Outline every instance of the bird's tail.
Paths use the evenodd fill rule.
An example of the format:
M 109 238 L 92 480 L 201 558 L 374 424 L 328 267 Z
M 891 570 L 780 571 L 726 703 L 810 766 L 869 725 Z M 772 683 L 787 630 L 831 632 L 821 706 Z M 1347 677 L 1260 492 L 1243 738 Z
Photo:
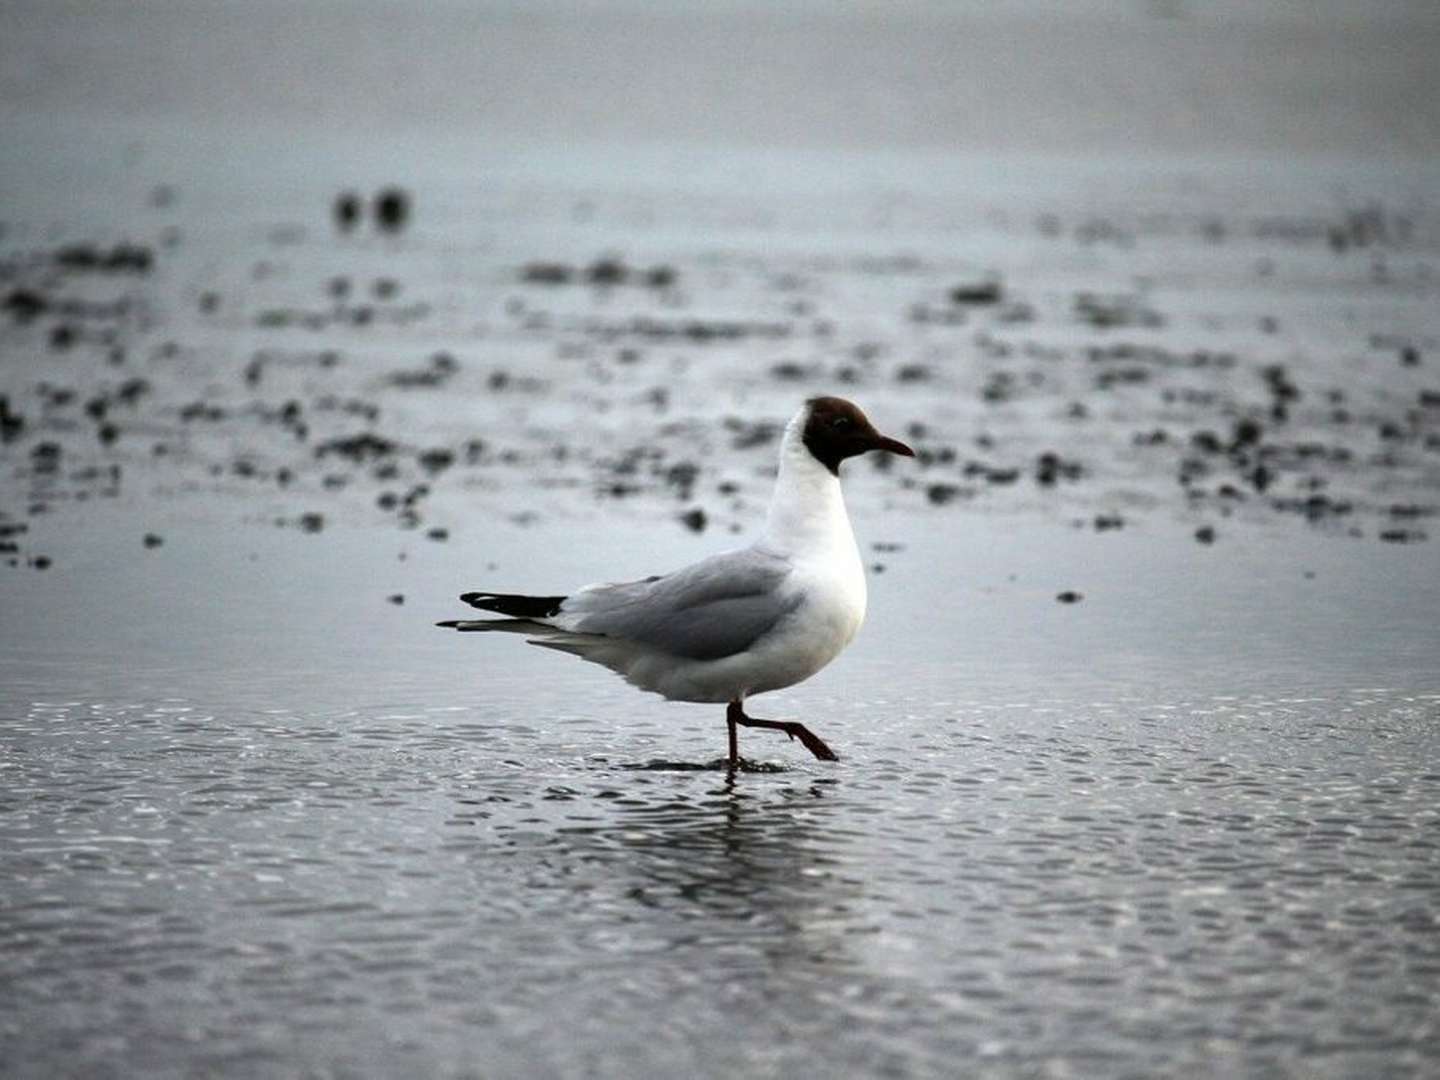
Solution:
M 534 596 L 485 592 L 469 592 L 460 597 L 461 601 L 473 607 L 520 619 L 544 619 L 558 614 L 567 596 Z
M 437 622 L 438 627 L 470 632 L 478 632 L 495 631 L 539 635 L 554 633 L 554 628 L 542 623 L 527 619 L 474 619 L 470 620 L 449 620 Z
M 441 627 L 464 631 L 499 631 L 517 633 L 547 635 L 555 632 L 555 628 L 543 621 L 558 613 L 566 596 L 534 596 L 485 592 L 469 592 L 459 597 L 463 602 L 473 607 L 509 617 L 501 619 L 448 620 L 436 624 Z

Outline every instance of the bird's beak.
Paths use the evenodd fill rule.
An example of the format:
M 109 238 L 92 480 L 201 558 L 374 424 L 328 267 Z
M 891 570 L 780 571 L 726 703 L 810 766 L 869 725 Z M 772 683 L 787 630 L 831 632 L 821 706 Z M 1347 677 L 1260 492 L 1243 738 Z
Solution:
M 912 448 L 900 441 L 883 435 L 877 435 L 872 449 L 881 450 L 907 457 L 914 457 L 915 453 Z

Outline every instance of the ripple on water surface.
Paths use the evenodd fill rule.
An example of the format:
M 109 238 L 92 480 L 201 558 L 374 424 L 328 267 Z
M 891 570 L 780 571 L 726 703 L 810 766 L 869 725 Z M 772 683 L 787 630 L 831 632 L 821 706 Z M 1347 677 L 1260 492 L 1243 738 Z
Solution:
M 958 1061 L 984 1062 L 1001 1073 L 1141 1071 L 1225 1065 L 1320 1075 L 1420 1072 L 1437 1064 L 1433 1028 L 1440 974 L 1437 733 L 1440 697 L 1373 691 L 1313 700 L 1209 699 L 1163 705 L 892 701 L 837 769 L 799 759 L 780 743 L 754 743 L 766 766 L 732 775 L 710 766 L 708 731 L 688 741 L 696 760 L 620 759 L 606 726 L 577 714 L 550 724 L 424 707 L 311 715 L 270 710 L 236 715 L 183 701 L 33 703 L 5 723 L 3 954 L 14 1007 L 4 1026 L 15 1061 L 42 1061 L 59 1044 L 73 1063 L 251 1068 L 297 1059 L 321 1067 L 528 1067 L 575 1073 L 625 1060 L 644 1072 L 790 1072 L 818 1065 L 936 1072 Z

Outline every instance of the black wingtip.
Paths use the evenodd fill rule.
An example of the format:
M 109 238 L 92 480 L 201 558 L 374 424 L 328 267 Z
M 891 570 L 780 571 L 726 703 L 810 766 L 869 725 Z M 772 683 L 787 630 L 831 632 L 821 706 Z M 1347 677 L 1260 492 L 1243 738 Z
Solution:
M 558 614 L 566 596 L 533 596 L 514 594 L 501 594 L 486 592 L 468 592 L 460 596 L 461 601 L 476 608 L 522 619 L 542 619 Z

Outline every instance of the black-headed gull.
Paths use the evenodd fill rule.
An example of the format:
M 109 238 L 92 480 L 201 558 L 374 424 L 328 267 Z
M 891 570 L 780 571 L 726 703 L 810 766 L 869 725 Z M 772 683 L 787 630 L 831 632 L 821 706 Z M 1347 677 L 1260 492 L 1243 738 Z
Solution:
M 633 685 L 675 701 L 727 704 L 729 764 L 738 765 L 737 726 L 782 730 L 822 760 L 836 759 L 829 747 L 800 723 L 747 717 L 742 706 L 750 696 L 794 685 L 816 673 L 838 655 L 857 633 L 867 609 L 864 571 L 843 500 L 839 477 L 840 462 L 875 449 L 914 457 L 906 444 L 878 433 L 857 405 L 837 397 L 818 397 L 808 401 L 787 424 L 780 448 L 778 475 L 763 534 L 750 546 L 717 554 L 675 572 L 638 581 L 589 585 L 567 595 L 539 596 L 470 591 L 460 598 L 468 605 L 509 618 L 447 621 L 437 625 L 464 631 L 507 631 L 530 635 L 530 643 L 570 653 L 612 669 Z

